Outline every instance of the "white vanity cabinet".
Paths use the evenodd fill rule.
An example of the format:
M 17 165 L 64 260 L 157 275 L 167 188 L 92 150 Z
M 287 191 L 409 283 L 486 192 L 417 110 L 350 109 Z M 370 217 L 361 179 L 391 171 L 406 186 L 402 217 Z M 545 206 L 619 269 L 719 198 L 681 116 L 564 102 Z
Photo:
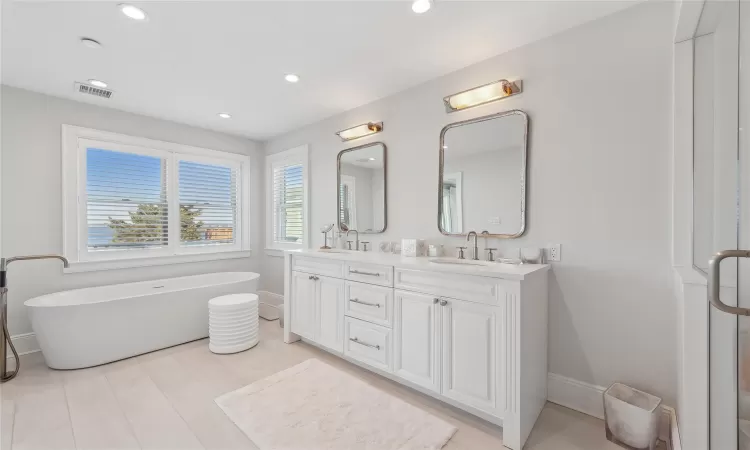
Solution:
M 295 302 L 287 303 L 288 307 L 295 309 L 291 313 L 291 318 L 290 322 L 292 332 L 302 337 L 309 339 L 314 339 L 315 335 L 314 331 L 316 318 L 315 309 L 317 285 L 312 274 L 294 271 L 292 274 L 291 283 L 291 296 Z
M 291 331 L 307 339 L 314 341 L 323 346 L 339 352 L 343 352 L 343 341 L 344 323 L 343 318 L 344 280 L 302 272 L 294 271 L 291 280 L 291 285 L 292 296 L 296 299 L 290 305 L 294 310 L 291 315 Z
M 499 264 L 472 265 L 431 263 L 427 258 L 402 258 L 392 255 L 356 252 L 331 252 L 304 251 L 285 254 L 285 343 L 301 339 L 335 353 L 357 364 L 503 427 L 504 445 L 515 450 L 521 449 L 546 401 L 547 359 L 547 265 L 510 266 Z
M 502 308 L 456 299 L 440 299 L 441 323 L 441 341 L 442 366 L 441 392 L 445 396 L 494 415 L 501 416 L 504 412 L 503 392 L 497 385 L 502 364 L 498 336 L 502 336 Z
M 441 321 L 439 301 L 438 297 L 407 291 L 395 290 L 394 319 L 394 373 L 398 376 L 413 383 L 435 392 L 440 392 L 441 357 L 440 352 Z

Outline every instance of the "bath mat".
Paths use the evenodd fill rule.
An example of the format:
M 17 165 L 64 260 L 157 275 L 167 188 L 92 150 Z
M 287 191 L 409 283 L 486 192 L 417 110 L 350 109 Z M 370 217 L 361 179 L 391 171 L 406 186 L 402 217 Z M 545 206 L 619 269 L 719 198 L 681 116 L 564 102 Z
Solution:
M 215 401 L 230 419 L 262 450 L 418 450 L 440 450 L 456 432 L 456 428 L 443 420 L 373 387 L 355 377 L 315 359 L 310 359 L 302 363 L 232 392 L 220 396 Z

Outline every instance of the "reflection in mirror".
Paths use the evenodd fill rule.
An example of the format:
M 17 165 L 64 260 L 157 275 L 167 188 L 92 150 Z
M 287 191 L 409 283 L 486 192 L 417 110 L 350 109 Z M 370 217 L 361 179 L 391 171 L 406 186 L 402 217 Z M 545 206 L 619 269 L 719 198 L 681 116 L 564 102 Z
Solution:
M 382 143 L 378 142 L 345 150 L 338 154 L 338 222 L 340 231 L 356 230 L 362 233 L 382 233 L 386 227 L 386 146 Z
M 441 148 L 438 226 L 442 233 L 448 235 L 460 235 L 473 231 L 480 232 L 485 231 L 496 237 L 519 237 L 525 230 L 526 148 L 527 129 L 528 121 L 526 114 L 520 111 L 512 111 L 448 125 L 441 134 Z

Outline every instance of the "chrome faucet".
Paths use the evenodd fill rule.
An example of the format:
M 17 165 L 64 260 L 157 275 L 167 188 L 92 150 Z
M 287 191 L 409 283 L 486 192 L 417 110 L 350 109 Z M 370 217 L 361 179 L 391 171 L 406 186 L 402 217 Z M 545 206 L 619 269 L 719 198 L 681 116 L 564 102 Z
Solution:
M 477 233 L 474 231 L 470 231 L 467 235 L 467 241 L 471 241 L 472 235 L 474 239 L 472 253 L 472 257 L 471 259 L 475 260 L 479 260 L 479 255 L 477 240 Z
M 346 235 L 349 236 L 349 233 L 354 232 L 356 233 L 356 244 L 355 248 L 358 252 L 359 250 L 359 240 L 358 231 L 353 229 L 349 229 L 351 230 L 348 230 Z

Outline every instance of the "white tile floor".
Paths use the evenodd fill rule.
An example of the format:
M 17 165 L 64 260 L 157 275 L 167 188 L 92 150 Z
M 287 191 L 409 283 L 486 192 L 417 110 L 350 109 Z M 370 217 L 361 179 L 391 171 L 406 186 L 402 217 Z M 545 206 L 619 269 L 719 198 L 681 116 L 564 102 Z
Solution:
M 56 371 L 47 368 L 40 353 L 23 356 L 20 376 L 0 388 L 3 403 L 0 432 L 2 450 L 45 449 L 253 449 L 257 448 L 223 413 L 214 402 L 214 398 L 313 357 L 321 359 L 454 424 L 459 430 L 444 448 L 448 450 L 502 449 L 502 430 L 462 412 L 355 366 L 304 343 L 284 344 L 278 324 L 261 320 L 261 342 L 252 350 L 232 355 L 216 355 L 209 352 L 206 339 L 98 367 L 73 371 Z M 605 440 L 602 421 L 556 405 L 547 404 L 525 448 L 535 450 L 615 450 L 621 448 Z

